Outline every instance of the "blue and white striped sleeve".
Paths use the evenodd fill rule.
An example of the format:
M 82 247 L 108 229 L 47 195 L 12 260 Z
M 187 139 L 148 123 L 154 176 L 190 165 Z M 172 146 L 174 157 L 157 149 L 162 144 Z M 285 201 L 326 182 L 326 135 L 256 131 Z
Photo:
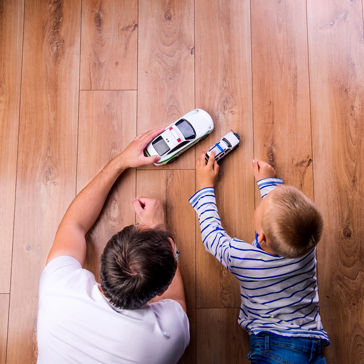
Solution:
M 190 203 L 197 213 L 200 225 L 202 240 L 206 250 L 216 257 L 222 265 L 229 269 L 230 261 L 230 251 L 232 238 L 228 235 L 222 227 L 216 204 L 214 189 L 213 187 L 207 187 L 196 192 L 189 200 Z
M 260 191 L 262 199 L 271 191 L 279 185 L 281 185 L 283 184 L 283 180 L 279 178 L 266 178 L 258 181 L 257 182 L 258 187 Z

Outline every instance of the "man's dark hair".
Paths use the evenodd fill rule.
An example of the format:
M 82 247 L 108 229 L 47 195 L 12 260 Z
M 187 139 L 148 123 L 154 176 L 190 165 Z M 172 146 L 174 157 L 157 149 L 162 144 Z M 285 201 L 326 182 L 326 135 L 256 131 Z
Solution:
M 177 268 L 177 264 L 172 246 L 169 239 L 174 237 L 167 231 L 156 229 L 141 229 L 135 225 L 131 225 L 126 227 L 118 233 L 113 236 L 108 242 L 101 257 L 101 269 L 100 273 L 101 285 L 104 294 L 114 306 L 124 309 L 137 309 L 141 307 L 154 297 L 163 293 L 169 286 L 175 274 Z

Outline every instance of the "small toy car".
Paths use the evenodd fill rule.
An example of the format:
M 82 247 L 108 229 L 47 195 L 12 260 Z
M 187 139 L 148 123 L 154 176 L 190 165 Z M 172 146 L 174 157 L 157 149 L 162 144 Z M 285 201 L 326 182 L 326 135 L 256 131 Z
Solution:
M 214 145 L 209 148 L 206 154 L 205 158 L 206 162 L 207 162 L 209 158 L 212 151 L 215 151 L 215 161 L 219 161 L 228 154 L 239 145 L 240 141 L 240 136 L 236 133 L 232 131 L 228 133 L 223 137 Z
M 207 112 L 201 109 L 194 109 L 186 114 L 176 121 L 172 123 L 160 134 L 148 145 L 144 151 L 146 156 L 160 155 L 161 159 L 153 165 L 159 166 L 166 164 L 174 160 L 182 153 L 202 139 L 212 132 L 214 125 L 212 118 Z

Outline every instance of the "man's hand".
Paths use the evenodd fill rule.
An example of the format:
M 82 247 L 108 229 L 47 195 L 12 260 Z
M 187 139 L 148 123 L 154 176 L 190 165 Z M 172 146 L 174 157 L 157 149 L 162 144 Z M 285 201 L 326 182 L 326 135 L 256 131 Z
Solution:
M 196 162 L 196 186 L 197 190 L 207 187 L 213 187 L 218 175 L 219 167 L 218 163 L 215 160 L 215 153 L 213 150 L 206 165 L 205 158 L 206 152 L 204 151 L 198 158 Z
M 160 200 L 150 198 L 146 198 L 140 197 L 142 198 L 134 199 L 132 203 L 139 223 L 149 228 L 158 228 L 165 229 L 165 215 L 163 206 Z
M 276 173 L 274 168 L 271 165 L 266 162 L 259 160 L 260 161 L 254 160 L 252 162 L 254 176 L 257 182 L 258 181 L 267 178 L 272 178 L 276 177 Z
M 124 168 L 133 167 L 137 167 L 150 164 L 157 162 L 161 158 L 158 156 L 146 157 L 144 154 L 144 149 L 153 139 L 155 137 L 164 131 L 164 128 L 158 128 L 146 132 L 135 137 L 118 157 L 120 159 L 121 163 Z

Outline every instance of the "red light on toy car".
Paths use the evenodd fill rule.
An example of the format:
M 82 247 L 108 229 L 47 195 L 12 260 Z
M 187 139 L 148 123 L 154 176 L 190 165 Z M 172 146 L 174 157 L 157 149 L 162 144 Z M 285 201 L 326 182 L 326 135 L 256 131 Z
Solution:
M 179 138 L 178 137 L 177 142 L 181 142 L 181 139 Z

